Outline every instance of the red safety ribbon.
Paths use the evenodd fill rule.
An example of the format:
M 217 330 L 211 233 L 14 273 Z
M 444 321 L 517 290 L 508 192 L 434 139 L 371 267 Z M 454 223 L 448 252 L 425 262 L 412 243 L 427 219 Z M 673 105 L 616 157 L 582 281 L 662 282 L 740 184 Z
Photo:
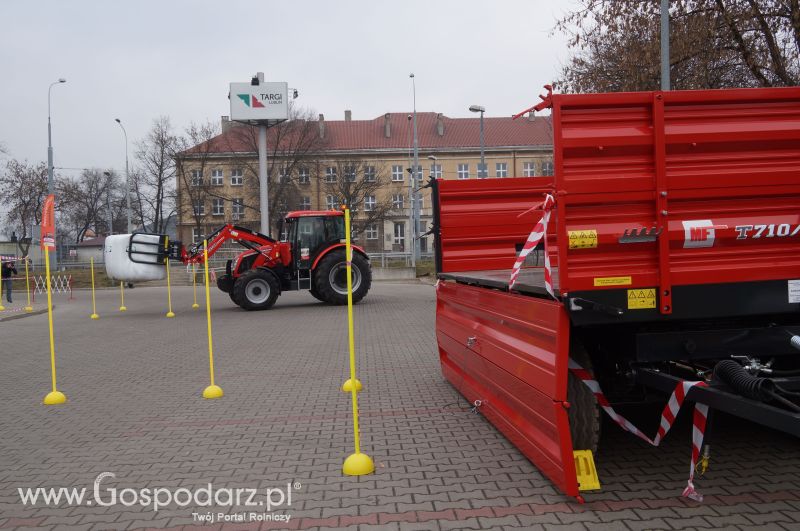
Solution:
M 509 284 L 509 290 L 512 289 L 517 280 L 522 266 L 527 256 L 537 245 L 544 237 L 544 276 L 545 288 L 550 295 L 555 298 L 554 291 L 552 285 L 552 276 L 546 239 L 547 227 L 549 221 L 552 208 L 555 204 L 555 200 L 552 195 L 547 194 L 545 200 L 541 205 L 543 212 L 542 218 L 538 221 L 529 235 L 512 268 Z M 529 210 L 537 209 L 538 205 Z
M 654 446 L 658 446 L 672 426 L 685 399 L 686 395 L 693 386 L 707 386 L 703 381 L 680 381 L 671 395 L 662 413 L 660 425 L 656 434 L 652 439 L 642 432 L 626 419 L 621 416 L 610 406 L 597 381 L 593 379 L 592 374 L 573 360 L 569 359 L 569 370 L 585 384 L 594 394 L 602 409 L 623 429 L 635 435 L 644 441 Z M 695 490 L 693 483 L 696 466 L 702 446 L 708 412 L 708 405 L 697 403 L 694 410 L 692 440 L 692 450 L 690 472 L 688 483 L 682 495 L 696 501 L 701 502 L 704 497 Z

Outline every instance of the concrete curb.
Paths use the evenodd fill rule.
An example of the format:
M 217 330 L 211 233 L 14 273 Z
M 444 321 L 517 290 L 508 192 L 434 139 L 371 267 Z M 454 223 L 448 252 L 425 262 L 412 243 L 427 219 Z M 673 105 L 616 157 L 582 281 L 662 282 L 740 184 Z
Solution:
M 36 310 L 32 312 L 25 312 L 24 310 L 18 313 L 8 316 L 0 317 L 0 322 L 9 321 L 42 314 L 47 313 L 47 308 L 43 308 L 45 309 Z M 53 310 L 57 306 L 53 305 Z

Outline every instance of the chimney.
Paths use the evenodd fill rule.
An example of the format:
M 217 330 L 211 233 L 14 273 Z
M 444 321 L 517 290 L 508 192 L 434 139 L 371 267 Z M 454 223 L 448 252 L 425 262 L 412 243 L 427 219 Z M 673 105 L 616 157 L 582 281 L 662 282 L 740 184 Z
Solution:
M 231 124 L 229 117 L 229 116 L 222 115 L 224 116 L 221 116 L 221 131 L 223 134 L 227 132 L 230 128 Z
M 352 117 L 352 111 L 350 110 L 345 110 L 344 113 L 345 118 L 344 118 L 347 122 L 351 121 Z
M 532 111 L 528 113 L 527 121 L 531 122 L 535 121 L 535 116 L 534 111 Z
M 323 139 L 325 138 L 325 128 L 324 115 L 320 113 L 319 116 L 319 130 L 320 138 Z
M 390 113 L 386 113 L 384 117 L 385 118 L 384 127 L 384 135 L 386 138 L 390 138 L 391 134 Z
M 438 113 L 437 116 L 437 122 L 436 127 L 437 135 L 440 136 L 440 137 L 444 135 L 444 128 L 443 117 L 442 113 Z

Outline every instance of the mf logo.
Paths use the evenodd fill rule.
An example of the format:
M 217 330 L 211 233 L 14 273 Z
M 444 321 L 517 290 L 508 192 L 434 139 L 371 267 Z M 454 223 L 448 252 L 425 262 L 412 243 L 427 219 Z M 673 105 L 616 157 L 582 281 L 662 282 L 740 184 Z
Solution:
M 684 248 L 694 248 L 713 247 L 715 239 L 715 231 L 718 229 L 728 229 L 727 225 L 716 225 L 710 220 L 690 220 L 682 222 L 685 234 Z

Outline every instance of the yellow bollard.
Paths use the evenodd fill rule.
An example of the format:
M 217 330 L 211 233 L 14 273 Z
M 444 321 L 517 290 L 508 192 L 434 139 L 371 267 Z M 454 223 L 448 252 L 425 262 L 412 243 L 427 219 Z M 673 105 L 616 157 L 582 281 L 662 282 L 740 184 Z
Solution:
M 51 286 L 49 260 L 49 248 L 44 248 L 46 271 L 46 282 L 47 296 L 49 332 L 51 367 L 52 391 L 46 395 L 43 401 L 44 405 L 56 405 L 65 403 L 67 401 L 65 394 L 57 390 L 56 381 L 56 371 L 54 345 L 53 320 L 52 311 Z
M 356 368 L 354 338 L 353 307 L 352 298 L 352 268 L 351 264 L 352 256 L 350 214 L 349 208 L 344 209 L 345 220 L 346 248 L 347 280 L 348 293 L 347 298 L 350 371 L 350 378 L 347 382 L 355 382 L 356 385 L 349 384 L 351 394 L 355 452 L 344 461 L 342 470 L 345 475 L 356 476 L 369 474 L 374 472 L 374 464 L 372 460 L 367 454 L 361 453 L 360 448 L 359 426 L 358 421 L 357 390 L 360 384 L 356 377 Z
M 123 312 L 127 311 L 127 309 L 124 303 L 124 292 L 123 281 L 120 281 L 120 288 L 121 304 L 119 308 L 119 312 Z
M 197 302 L 197 296 L 196 273 L 196 265 L 194 262 L 192 265 L 193 268 L 192 272 L 193 282 L 194 302 L 192 306 L 193 309 L 197 309 L 199 308 L 199 304 Z
M 167 318 L 171 318 L 176 317 L 172 310 L 171 301 L 171 294 L 170 273 L 169 258 L 167 258 L 166 261 L 167 284 L 168 292 L 168 311 L 166 315 Z
M 93 312 L 90 316 L 91 319 L 95 320 L 99 319 L 99 315 L 96 312 L 95 287 L 94 273 L 93 262 L 93 257 L 90 257 L 91 278 L 92 296 L 92 308 Z M 48 270 L 47 275 L 47 280 L 49 284 L 50 279 L 50 275 Z
M 203 397 L 207 399 L 219 398 L 223 396 L 223 391 L 220 386 L 215 385 L 214 376 L 213 344 L 212 337 L 211 313 L 210 306 L 210 293 L 209 282 L 208 263 L 207 240 L 204 240 L 204 271 L 205 289 L 206 303 L 207 325 L 209 356 L 210 385 L 203 390 Z
M 29 284 L 29 274 L 28 261 L 28 257 L 25 257 L 24 261 L 25 263 L 26 286 L 27 302 L 27 306 L 24 308 L 26 312 L 32 312 L 33 310 L 31 303 L 30 289 Z

